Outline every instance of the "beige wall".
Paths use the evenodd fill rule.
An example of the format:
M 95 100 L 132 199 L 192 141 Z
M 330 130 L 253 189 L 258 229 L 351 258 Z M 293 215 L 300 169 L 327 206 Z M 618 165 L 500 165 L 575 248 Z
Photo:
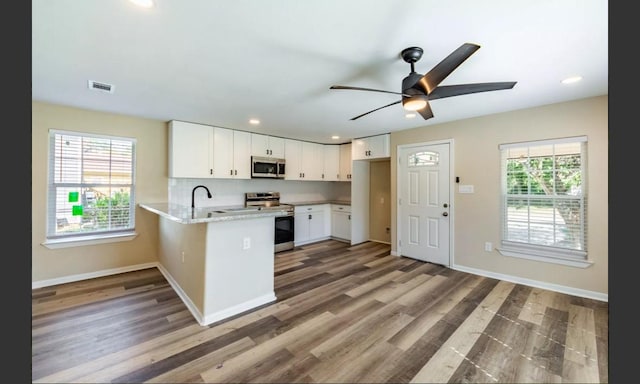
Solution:
M 32 282 L 60 279 L 69 276 L 90 274 L 113 269 L 119 269 L 157 261 L 158 237 L 158 215 L 136 208 L 136 231 L 138 236 L 131 241 L 96 245 L 65 248 L 52 250 L 42 245 L 45 240 L 46 232 L 48 129 L 55 129 L 129 137 L 137 139 L 136 154 L 136 202 L 166 202 L 168 190 L 167 165 L 167 124 L 161 121 L 129 117 L 37 102 L 32 102 L 32 244 Z
M 391 242 L 391 236 L 387 229 L 391 227 L 391 198 L 390 193 L 391 187 L 390 180 L 390 160 L 382 161 L 370 161 L 370 191 L 369 195 L 370 213 L 370 218 L 369 235 L 371 240 L 387 243 Z
M 397 198 L 396 167 L 397 145 L 452 139 L 452 167 L 454 176 L 460 177 L 460 184 L 474 185 L 475 194 L 459 194 L 456 189 L 453 194 L 453 267 L 459 266 L 504 275 L 584 290 L 608 295 L 608 95 L 592 98 L 458 121 L 391 133 L 391 197 L 394 202 Z M 502 256 L 498 251 L 484 252 L 484 242 L 490 242 L 499 245 L 501 235 L 500 228 L 500 156 L 498 145 L 506 143 L 575 136 L 588 136 L 588 257 L 594 264 L 586 269 Z M 396 251 L 396 208 L 394 203 L 392 207 L 392 250 Z

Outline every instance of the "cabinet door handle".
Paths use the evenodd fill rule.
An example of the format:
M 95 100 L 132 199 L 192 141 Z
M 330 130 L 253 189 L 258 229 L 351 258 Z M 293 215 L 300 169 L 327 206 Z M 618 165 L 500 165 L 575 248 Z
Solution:
M 234 174 L 237 175 L 237 170 L 236 171 L 235 169 Z
M 230 175 L 233 175 L 233 170 L 230 170 Z
M 210 175 L 213 175 L 213 169 L 210 169 Z
M 308 216 L 309 221 L 310 220 L 312 219 L 312 215 L 310 213 Z
M 351 219 L 351 215 L 348 215 L 348 219 L 350 220 Z

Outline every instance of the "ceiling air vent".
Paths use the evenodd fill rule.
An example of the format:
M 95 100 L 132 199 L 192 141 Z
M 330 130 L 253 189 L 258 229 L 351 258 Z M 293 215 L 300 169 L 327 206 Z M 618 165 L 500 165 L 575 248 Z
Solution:
M 113 93 L 115 88 L 113 85 L 90 80 L 89 79 L 88 84 L 89 89 L 91 89 L 109 93 Z

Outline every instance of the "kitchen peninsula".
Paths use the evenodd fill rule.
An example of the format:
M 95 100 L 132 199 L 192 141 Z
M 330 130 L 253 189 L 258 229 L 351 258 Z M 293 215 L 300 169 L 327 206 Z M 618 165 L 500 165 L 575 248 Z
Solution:
M 159 268 L 201 325 L 207 325 L 276 300 L 274 289 L 274 217 L 286 215 L 285 210 L 264 210 L 241 207 L 190 208 L 183 206 L 161 203 L 157 204 L 138 204 L 142 208 L 159 216 Z

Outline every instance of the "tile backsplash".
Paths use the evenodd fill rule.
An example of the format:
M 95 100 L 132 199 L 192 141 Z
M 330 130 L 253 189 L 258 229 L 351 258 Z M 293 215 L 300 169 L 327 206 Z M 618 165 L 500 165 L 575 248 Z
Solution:
M 179 178 L 169 178 L 169 186 L 168 195 L 169 203 L 190 207 L 193 188 L 199 185 L 207 186 L 213 197 L 209 200 L 204 189 L 195 190 L 194 201 L 196 207 L 206 207 L 240 205 L 244 204 L 245 192 L 264 192 L 273 191 L 280 192 L 282 202 L 288 203 L 307 201 L 330 200 L 351 200 L 351 182 L 307 181 L 274 180 L 266 179 L 243 179 L 239 180 L 229 179 L 201 179 Z

